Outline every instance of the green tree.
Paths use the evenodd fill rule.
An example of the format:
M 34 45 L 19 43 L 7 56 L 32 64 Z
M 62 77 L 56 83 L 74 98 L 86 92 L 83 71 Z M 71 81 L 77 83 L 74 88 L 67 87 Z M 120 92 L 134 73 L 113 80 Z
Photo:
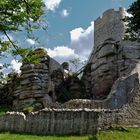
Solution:
M 126 34 L 126 39 L 128 39 L 132 41 L 139 41 L 140 43 L 140 0 L 137 0 L 133 3 L 132 4 L 127 11 L 127 12 L 131 14 L 133 16 L 126 17 L 125 21 L 128 23 L 128 27 L 126 31 L 127 35 Z
M 42 0 L 0 0 L 0 33 L 5 35 L 7 38 L 7 40 L 0 39 L 0 55 L 1 57 L 3 53 L 1 52 L 9 52 L 13 55 L 20 55 L 22 59 L 23 60 L 27 61 L 28 58 L 27 57 L 28 53 L 32 50 L 30 48 L 26 48 L 20 47 L 17 41 L 10 38 L 9 33 L 25 31 L 27 32 L 27 37 L 33 37 L 32 35 L 32 31 L 41 27 L 41 24 L 43 20 L 42 18 L 44 14 L 44 8 L 45 6 Z

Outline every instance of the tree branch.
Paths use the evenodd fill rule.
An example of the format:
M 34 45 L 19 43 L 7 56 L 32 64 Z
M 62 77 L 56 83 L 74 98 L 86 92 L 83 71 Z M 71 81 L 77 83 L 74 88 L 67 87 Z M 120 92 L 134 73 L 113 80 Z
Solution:
M 4 29 L 3 32 L 7 38 L 14 48 L 15 49 L 18 51 L 18 48 L 13 42 L 10 38 L 6 31 Z

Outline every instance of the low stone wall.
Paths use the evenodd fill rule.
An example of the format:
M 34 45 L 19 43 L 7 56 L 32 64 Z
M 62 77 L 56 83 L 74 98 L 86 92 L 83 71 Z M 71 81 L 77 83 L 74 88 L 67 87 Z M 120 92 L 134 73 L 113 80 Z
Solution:
M 95 109 L 44 109 L 37 112 L 33 112 L 25 115 L 24 113 L 14 112 L 10 112 L 5 115 L 0 117 L 0 131 L 22 132 L 27 133 L 38 134 L 42 134 L 44 135 L 49 134 L 54 135 L 58 134 L 62 135 L 67 134 L 86 134 L 95 132 L 98 130 L 105 130 L 112 127 L 113 126 L 136 127 L 140 127 L 140 109 L 139 111 L 140 106 L 139 102 L 140 98 L 140 92 L 138 92 L 136 96 L 130 102 L 130 104 L 127 104 L 120 109 L 115 110 Z
M 60 109 L 54 110 L 50 109 L 46 109 L 35 113 L 31 113 L 27 115 L 26 115 L 22 113 L 14 112 L 8 113 L 4 116 L 1 116 L 0 119 L 0 131 L 5 131 L 20 132 L 24 132 L 36 134 L 84 134 L 91 133 L 97 130 L 99 114 L 99 111 L 91 110 L 72 110 L 64 109 L 58 110 Z

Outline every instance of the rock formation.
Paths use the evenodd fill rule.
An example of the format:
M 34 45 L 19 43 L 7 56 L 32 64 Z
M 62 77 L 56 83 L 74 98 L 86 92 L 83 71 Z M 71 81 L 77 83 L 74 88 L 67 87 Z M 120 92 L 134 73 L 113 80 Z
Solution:
M 91 66 L 90 72 L 91 77 L 87 79 L 90 83 L 91 85 L 89 86 L 89 84 L 85 83 L 86 87 L 91 87 L 91 97 L 92 99 L 101 100 L 107 98 L 115 82 L 118 78 L 126 77 L 134 73 L 136 73 L 140 74 L 140 45 L 136 42 L 131 42 L 123 40 L 125 33 L 125 29 L 126 25 L 125 24 L 122 20 L 125 16 L 126 11 L 122 8 L 120 8 L 118 12 L 113 9 L 107 10 L 107 11 L 103 13 L 102 17 L 99 17 L 96 21 L 95 19 L 94 45 L 95 43 L 94 48 L 93 52 L 92 52 L 88 62 Z M 84 75 L 84 77 L 89 77 L 85 75 Z
M 55 89 L 63 80 L 63 73 L 63 69 L 61 65 L 58 62 L 51 58 L 47 55 L 43 55 L 41 58 L 40 62 L 36 64 L 37 63 L 23 63 L 23 64 L 20 69 L 21 69 L 21 73 L 20 77 L 19 84 L 14 90 L 13 94 L 14 98 L 13 105 L 13 109 L 19 110 L 28 109 L 30 108 L 31 110 L 35 108 L 37 108 L 37 110 L 41 109 L 47 106 L 47 104 L 49 104 L 55 101 Z M 39 53 L 37 52 L 39 51 L 43 51 L 44 53 L 48 53 L 42 49 L 38 49 L 33 52 L 33 54 Z

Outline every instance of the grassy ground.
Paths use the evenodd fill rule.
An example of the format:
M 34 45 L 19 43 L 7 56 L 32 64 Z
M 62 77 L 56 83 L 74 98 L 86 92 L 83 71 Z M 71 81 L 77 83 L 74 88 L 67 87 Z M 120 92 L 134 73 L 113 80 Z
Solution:
M 114 131 L 101 132 L 97 134 L 97 139 L 94 140 L 140 140 L 140 129 L 130 129 L 129 132 Z
M 114 131 L 100 132 L 97 134 L 82 136 L 40 136 L 24 134 L 11 134 L 7 132 L 5 133 L 0 133 L 0 140 L 140 140 L 140 129 L 130 129 L 130 131 L 128 132 Z

